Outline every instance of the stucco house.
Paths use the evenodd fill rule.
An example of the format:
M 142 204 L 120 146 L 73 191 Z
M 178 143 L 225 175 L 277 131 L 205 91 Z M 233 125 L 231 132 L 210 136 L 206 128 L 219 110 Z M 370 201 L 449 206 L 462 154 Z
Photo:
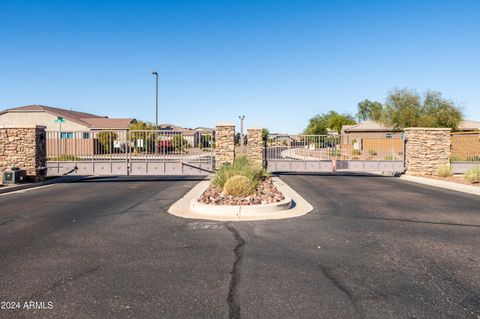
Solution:
M 102 130 L 121 130 L 128 129 L 128 126 L 136 120 L 132 118 L 110 118 L 93 114 L 65 109 L 41 105 L 29 105 L 14 108 L 10 108 L 0 112 L 0 125 L 23 126 L 29 126 L 38 125 L 45 126 L 47 131 L 58 131 L 60 128 L 60 124 L 55 122 L 59 117 L 64 118 L 64 123 L 61 123 L 61 129 L 64 132 Z
M 182 136 L 188 143 L 192 147 L 197 147 L 201 143 L 205 143 L 202 140 L 202 136 L 208 136 L 207 140 L 208 139 L 212 139 L 211 135 L 214 134 L 215 130 L 211 128 L 205 127 L 197 127 L 193 129 L 189 128 L 185 128 L 177 125 L 171 124 L 160 124 L 158 128 L 160 132 L 165 132 L 161 138 L 168 139 L 172 136 L 181 134 Z
M 20 107 L 10 108 L 0 112 L 0 126 L 33 126 L 37 125 L 46 127 L 47 135 L 47 159 L 58 158 L 65 152 L 78 156 L 85 155 L 99 154 L 103 152 L 103 146 L 98 139 L 100 132 L 108 130 L 118 130 L 114 133 L 107 133 L 114 137 L 118 144 L 125 144 L 127 139 L 125 133 L 131 123 L 136 121 L 132 118 L 110 118 L 93 114 L 41 105 L 29 105 Z

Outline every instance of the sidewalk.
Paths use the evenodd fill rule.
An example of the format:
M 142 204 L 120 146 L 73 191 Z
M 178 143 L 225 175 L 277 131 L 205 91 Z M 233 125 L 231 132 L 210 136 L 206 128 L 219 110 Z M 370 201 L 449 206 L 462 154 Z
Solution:
M 414 176 L 408 175 L 401 175 L 399 178 L 403 180 L 414 182 L 426 185 L 447 189 L 462 192 L 476 195 L 480 195 L 480 187 L 472 186 L 453 182 L 445 181 L 438 180 L 425 177 Z

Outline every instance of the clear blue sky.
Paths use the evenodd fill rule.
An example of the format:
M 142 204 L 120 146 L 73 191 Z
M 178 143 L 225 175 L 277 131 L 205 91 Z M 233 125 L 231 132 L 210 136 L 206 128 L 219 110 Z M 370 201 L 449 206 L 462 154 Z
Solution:
M 480 1 L 476 0 L 320 1 L 281 0 L 263 1 L 238 0 L 234 1 L 181 0 L 149 1 L 43 1 L 0 0 L 0 109 L 30 104 L 42 104 L 79 110 L 114 117 L 134 117 L 138 119 L 154 121 L 154 79 L 150 72 L 154 69 L 160 73 L 160 122 L 177 124 L 188 127 L 211 126 L 218 122 L 238 122 L 238 114 L 246 114 L 246 127 L 267 127 L 273 132 L 300 132 L 311 116 L 333 109 L 354 114 L 358 102 L 365 98 L 384 101 L 388 91 L 396 87 L 411 87 L 421 92 L 428 89 L 438 90 L 463 107 L 467 118 L 480 120 Z

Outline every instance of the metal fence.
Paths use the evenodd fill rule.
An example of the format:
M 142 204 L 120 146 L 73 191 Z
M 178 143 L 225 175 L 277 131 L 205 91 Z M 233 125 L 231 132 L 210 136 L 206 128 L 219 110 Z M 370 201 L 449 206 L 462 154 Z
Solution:
M 273 135 L 269 136 L 266 143 L 265 156 L 269 169 L 273 171 L 331 171 L 335 169 L 345 169 L 367 171 L 388 171 L 399 172 L 404 170 L 404 140 L 402 134 L 386 134 L 382 137 L 375 136 L 367 133 L 361 136 L 339 135 Z
M 276 135 L 267 137 L 267 149 L 266 154 L 267 160 L 278 159 L 307 160 L 328 160 L 335 156 L 339 150 L 340 140 L 339 136 L 313 135 L 285 135 L 279 136 Z
M 451 133 L 451 155 L 450 160 L 453 171 L 453 173 L 458 174 L 464 173 L 471 168 L 476 166 L 480 166 L 480 131 L 472 131 L 470 132 L 457 132 Z
M 208 171 L 213 169 L 214 148 L 214 132 L 206 131 L 199 132 L 191 131 L 134 130 L 93 130 L 91 131 L 73 131 L 67 132 L 47 131 L 47 159 L 49 175 L 62 174 L 67 170 L 78 169 L 85 174 L 138 174 L 143 175 L 148 174 L 193 173 L 195 169 Z
M 451 133 L 451 162 L 480 162 L 480 131 L 473 132 L 459 132 Z
M 288 158 L 294 160 L 331 160 L 332 158 L 344 160 L 403 160 L 404 148 L 403 136 L 399 134 L 383 137 L 372 137 L 368 136 L 351 138 L 345 135 L 297 135 L 269 136 L 267 143 L 267 159 L 283 159 Z

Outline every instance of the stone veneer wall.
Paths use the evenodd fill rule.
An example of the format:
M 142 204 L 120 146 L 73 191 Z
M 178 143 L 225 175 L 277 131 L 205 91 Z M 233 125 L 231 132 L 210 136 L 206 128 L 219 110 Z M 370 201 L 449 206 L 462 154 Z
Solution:
M 450 135 L 451 129 L 447 128 L 405 128 L 404 132 L 406 140 L 405 159 L 406 174 L 411 175 L 437 175 L 438 168 L 442 165 L 448 165 L 450 162 L 450 153 L 451 139 Z
M 3 183 L 3 173 L 6 169 L 14 166 L 26 170 L 27 175 L 31 178 L 43 178 L 39 174 L 38 169 L 46 166 L 46 138 L 45 127 L 40 126 L 24 127 L 16 127 L 0 126 L 0 183 Z
M 232 124 L 217 124 L 215 131 L 215 142 L 216 146 L 215 151 L 215 169 L 219 169 L 223 165 L 226 163 L 233 163 L 235 156 L 235 147 L 234 143 L 235 133 L 235 126 Z
M 263 165 L 263 153 L 264 151 L 262 135 L 263 128 L 252 128 L 247 130 L 248 134 L 247 149 L 247 158 L 253 162 L 259 165 Z

